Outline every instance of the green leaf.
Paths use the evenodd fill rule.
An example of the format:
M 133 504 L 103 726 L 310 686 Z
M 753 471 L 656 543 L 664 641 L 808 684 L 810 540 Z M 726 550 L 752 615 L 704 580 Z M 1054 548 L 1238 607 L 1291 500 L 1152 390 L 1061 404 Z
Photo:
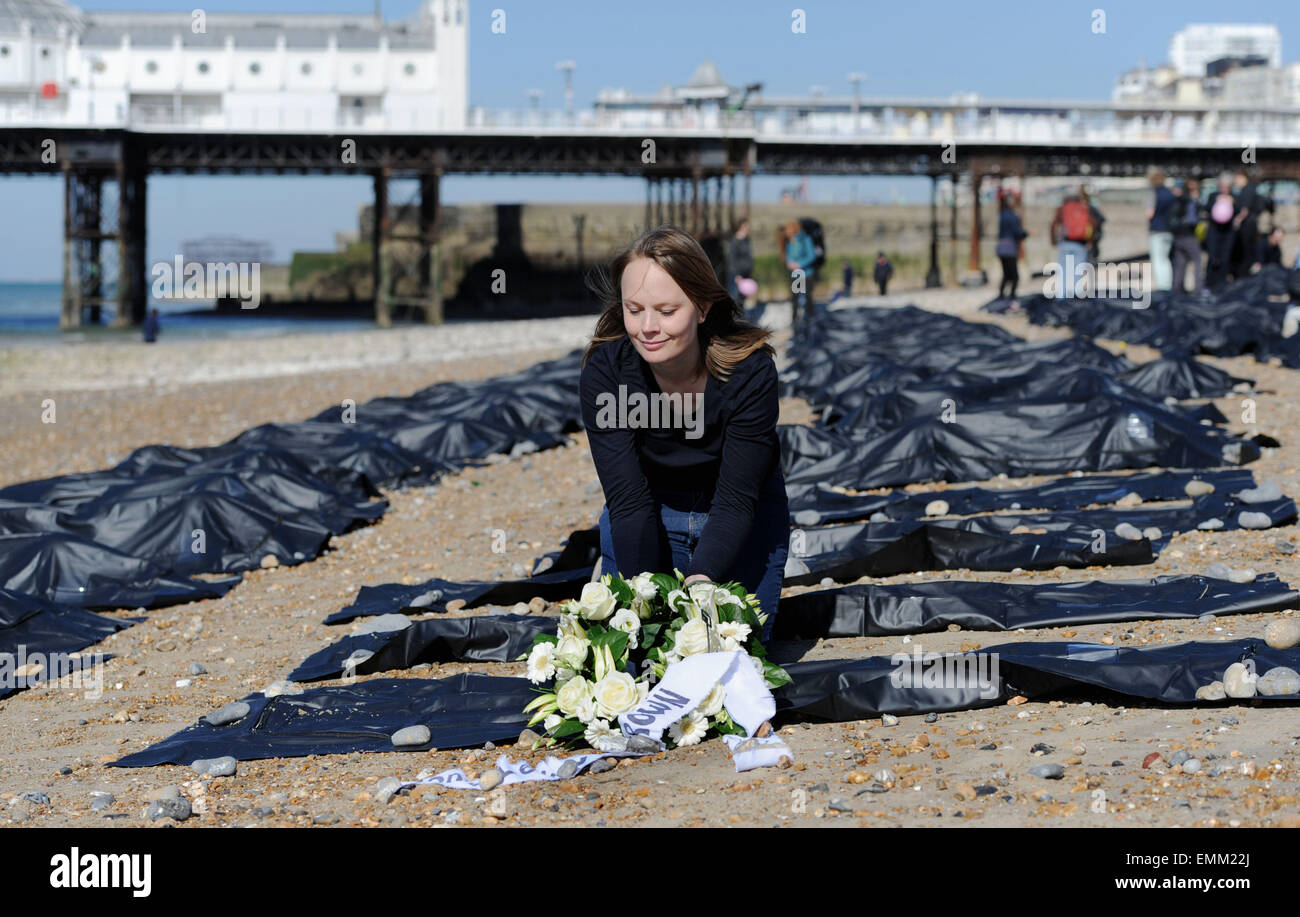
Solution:
M 792 679 L 784 669 L 769 662 L 764 661 L 763 665 L 765 682 L 769 688 L 777 688 L 792 682 Z
M 558 636 L 555 634 L 539 634 L 534 637 L 533 642 L 533 646 L 544 643 L 558 644 Z
M 585 725 L 579 720 L 575 718 L 570 718 L 565 720 L 548 733 L 557 740 L 585 732 Z

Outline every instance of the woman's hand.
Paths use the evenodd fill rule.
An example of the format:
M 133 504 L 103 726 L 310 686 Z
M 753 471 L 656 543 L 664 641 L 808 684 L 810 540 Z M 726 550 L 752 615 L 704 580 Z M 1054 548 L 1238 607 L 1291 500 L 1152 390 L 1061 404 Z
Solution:
M 684 581 L 684 585 L 689 585 L 695 582 L 711 582 L 711 578 L 705 574 L 694 574 L 687 577 Z

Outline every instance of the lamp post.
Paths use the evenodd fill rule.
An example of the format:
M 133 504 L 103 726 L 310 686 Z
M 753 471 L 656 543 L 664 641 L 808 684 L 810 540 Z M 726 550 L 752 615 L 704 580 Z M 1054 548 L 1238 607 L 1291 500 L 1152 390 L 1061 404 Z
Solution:
M 573 106 L 573 89 L 572 78 L 573 72 L 576 68 L 576 62 L 572 60 L 564 60 L 556 63 L 556 69 L 564 73 L 565 83 L 565 106 L 566 120 L 572 124 L 574 111 Z
M 530 119 L 535 126 L 540 122 L 539 109 L 540 100 L 543 94 L 542 90 L 535 88 L 527 89 L 527 95 L 531 103 L 531 112 Z
M 866 74 L 856 71 L 848 74 L 847 76 L 853 87 L 852 122 L 852 133 L 856 135 L 859 131 L 860 87 L 861 82 L 867 78 Z

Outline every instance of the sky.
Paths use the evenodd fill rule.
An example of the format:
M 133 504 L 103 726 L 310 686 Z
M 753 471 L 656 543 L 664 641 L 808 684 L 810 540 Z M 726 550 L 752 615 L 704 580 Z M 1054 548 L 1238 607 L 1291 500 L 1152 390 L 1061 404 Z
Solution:
M 804 93 L 818 85 L 831 95 L 850 95 L 849 72 L 866 73 L 862 95 L 947 97 L 960 91 L 986 96 L 1067 100 L 1107 100 L 1117 75 L 1141 62 L 1152 66 L 1165 62 L 1170 35 L 1190 22 L 1274 23 L 1282 31 L 1284 63 L 1300 59 L 1300 3 L 1133 0 L 1123 3 L 1026 0 L 911 0 L 890 3 L 873 0 L 655 0 L 470 0 L 469 105 L 496 108 L 526 108 L 528 88 L 542 89 L 542 108 L 561 108 L 564 78 L 554 67 L 558 60 L 574 59 L 575 107 L 589 108 L 602 87 L 651 94 L 664 83 L 683 85 L 701 60 L 711 59 L 732 86 L 761 81 L 767 94 Z M 333 250 L 335 231 L 355 231 L 359 207 L 370 200 L 371 184 L 365 177 L 248 177 L 154 176 L 149 182 L 149 260 L 171 260 L 182 240 L 209 235 L 237 235 L 270 242 L 273 261 L 286 262 L 296 250 Z M 0 281 L 58 280 L 61 271 L 62 185 L 57 178 L 0 176 L 0 210 L 6 225 L 0 236 Z M 442 180 L 443 202 L 644 201 L 644 185 L 637 179 L 586 177 L 452 177 Z M 812 200 L 889 199 L 922 200 L 928 192 L 927 179 L 837 179 L 812 177 L 808 185 Z M 373 14 L 373 0 L 206 0 L 207 12 L 320 12 Z M 84 10 L 189 10 L 182 0 L 81 0 Z M 775 200 L 797 177 L 755 179 L 753 200 Z M 403 19 L 417 12 L 419 0 L 381 0 L 384 19 Z M 793 8 L 805 11 L 807 32 L 794 35 L 789 24 Z M 492 10 L 506 10 L 506 34 L 492 33 Z M 1092 29 L 1097 8 L 1105 12 L 1105 33 Z M 393 200 L 407 200 L 412 194 L 395 186 Z

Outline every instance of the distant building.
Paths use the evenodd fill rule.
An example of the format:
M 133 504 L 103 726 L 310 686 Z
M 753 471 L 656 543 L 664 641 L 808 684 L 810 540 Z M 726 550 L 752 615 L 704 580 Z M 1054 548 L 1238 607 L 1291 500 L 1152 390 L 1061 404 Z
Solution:
M 37 118 L 47 123 L 110 126 L 180 126 L 239 131 L 365 129 L 456 130 L 464 128 L 468 99 L 468 0 L 426 0 L 411 19 L 389 22 L 362 15 L 172 12 L 88 12 L 60 0 L 0 0 L 0 123 Z
M 1282 37 L 1275 25 L 1231 24 L 1194 24 L 1184 27 L 1172 36 L 1169 46 L 1169 63 L 1181 76 L 1199 78 L 1207 76 L 1207 66 L 1212 62 L 1232 58 L 1238 59 L 1261 58 L 1267 67 L 1278 68 L 1282 67 Z

